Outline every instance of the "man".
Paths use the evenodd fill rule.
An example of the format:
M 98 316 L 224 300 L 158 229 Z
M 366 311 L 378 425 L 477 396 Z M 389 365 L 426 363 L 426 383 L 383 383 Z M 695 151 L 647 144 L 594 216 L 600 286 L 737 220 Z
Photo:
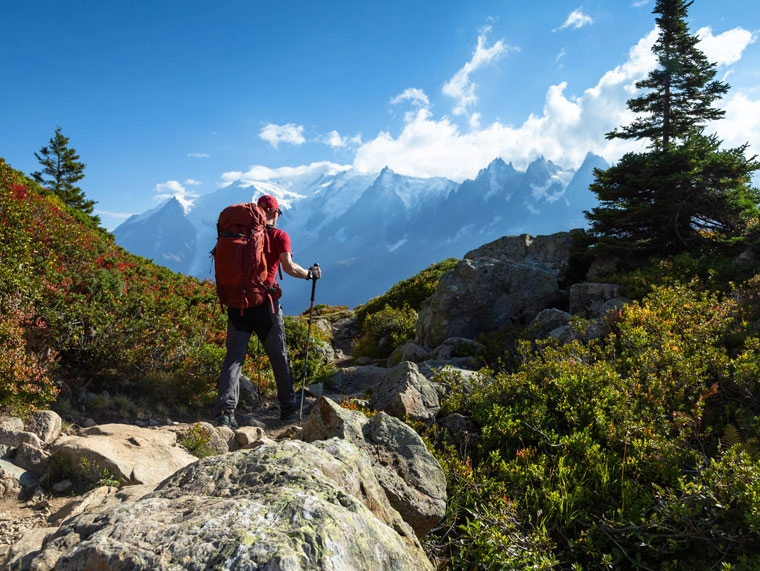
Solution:
M 278 302 L 266 301 L 261 305 L 244 309 L 242 313 L 240 309 L 227 308 L 228 322 L 226 344 L 227 350 L 218 382 L 218 396 L 216 406 L 219 423 L 234 428 L 239 427 L 234 415 L 239 400 L 239 380 L 250 337 L 254 333 L 258 336 L 271 363 L 277 387 L 281 420 L 289 420 L 298 412 L 293 381 L 288 358 L 282 309 Z M 257 204 L 266 212 L 269 244 L 266 249 L 267 277 L 266 284 L 271 287 L 275 283 L 278 266 L 290 276 L 310 280 L 321 278 L 321 270 L 318 264 L 306 269 L 293 262 L 290 237 L 286 232 L 276 227 L 281 211 L 275 196 L 265 195 L 259 198 Z

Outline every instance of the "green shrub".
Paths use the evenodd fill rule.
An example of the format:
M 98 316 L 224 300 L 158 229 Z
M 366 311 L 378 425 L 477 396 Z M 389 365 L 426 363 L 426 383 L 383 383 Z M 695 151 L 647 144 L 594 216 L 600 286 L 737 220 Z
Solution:
M 458 260 L 451 258 L 432 265 L 412 277 L 397 283 L 384 294 L 373 299 L 356 309 L 356 319 L 359 330 L 352 352 L 354 357 L 387 358 L 395 348 L 414 338 L 417 313 L 421 308 L 423 301 L 433 294 L 441 276 L 456 265 Z
M 433 294 L 441 276 L 457 264 L 459 260 L 451 258 L 434 264 L 410 278 L 401 281 L 394 285 L 384 294 L 372 299 L 365 304 L 357 308 L 356 313 L 357 323 L 361 329 L 367 316 L 374 314 L 388 307 L 400 310 L 407 307 L 417 311 L 421 310 L 422 302 Z
M 726 293 L 731 290 L 732 284 L 746 281 L 752 277 L 754 268 L 751 264 L 736 264 L 733 258 L 742 252 L 730 247 L 717 248 L 712 247 L 683 253 L 667 257 L 654 256 L 633 265 L 627 264 L 624 270 L 607 277 L 609 282 L 622 284 L 626 296 L 632 299 L 641 299 L 652 291 L 653 287 L 683 283 L 691 283 L 700 289 Z
M 597 522 L 589 534 L 587 544 L 594 555 L 616 568 L 704 569 L 712 562 L 725 561 L 724 569 L 745 570 L 757 569 L 760 562 L 757 547 L 760 524 L 758 517 L 758 493 L 760 489 L 760 470 L 756 456 L 752 457 L 733 447 L 716 458 L 702 463 L 696 471 L 678 479 L 673 486 L 654 486 L 651 505 L 645 517 L 626 521 L 604 518 Z M 603 545 L 611 546 L 604 555 L 596 549 Z
M 212 284 L 177 274 L 116 247 L 112 236 L 88 220 L 77 218 L 62 202 L 0 160 L 0 283 L 0 308 L 7 333 L 4 347 L 0 342 L 0 367 L 5 367 L 0 394 L 0 407 L 38 407 L 55 397 L 54 386 L 67 389 L 108 390 L 134 396 L 144 386 L 145 375 L 158 374 L 175 389 L 167 391 L 195 404 L 206 402 L 215 384 L 221 362 L 210 365 L 224 346 L 225 319 L 219 310 Z
M 308 312 L 307 314 L 295 317 L 286 316 L 285 321 L 287 342 L 291 367 L 296 384 L 300 387 L 306 377 L 306 385 L 315 383 L 328 376 L 334 372 L 331 343 L 331 337 L 329 331 L 320 327 L 314 314 L 309 338 Z
M 485 568 L 550 568 L 554 560 L 561 568 L 670 569 L 702 569 L 707 562 L 722 561 L 736 569 L 755 569 L 760 561 L 758 429 L 760 414 L 760 343 L 754 334 L 757 324 L 746 318 L 757 315 L 758 280 L 751 280 L 727 296 L 713 292 L 703 283 L 656 285 L 641 301 L 628 305 L 608 321 L 608 335 L 588 343 L 524 342 L 519 345 L 517 369 L 484 377 L 477 383 L 448 383 L 448 390 L 467 392 L 449 397 L 463 413 L 468 410 L 482 428 L 481 445 L 470 447 L 463 464 L 473 471 L 464 478 L 461 467 L 452 466 L 451 451 L 441 448 L 438 456 L 448 475 L 452 532 L 443 540 L 450 553 L 463 553 L 462 565 L 476 561 Z M 551 551 L 546 560 L 526 560 L 531 550 L 515 553 L 513 546 L 526 536 Z
M 103 467 L 97 460 L 90 460 L 85 457 L 81 457 L 79 461 L 80 468 L 79 473 L 82 480 L 88 490 L 94 489 L 102 486 L 121 487 L 123 483 L 121 479 L 113 474 L 107 467 Z
M 543 570 L 554 569 L 558 563 L 553 553 L 554 546 L 547 533 L 533 522 L 520 519 L 516 505 L 509 498 L 509 490 L 496 478 L 485 478 L 479 470 L 473 468 L 471 458 L 447 444 L 441 451 L 439 458 L 447 480 L 447 512 L 445 518 L 426 538 L 426 549 L 439 563 L 439 569 L 536 569 Z
M 360 333 L 353 348 L 353 356 L 358 357 L 362 356 L 376 358 L 387 358 L 394 349 L 415 337 L 415 328 L 417 317 L 417 312 L 407 306 L 398 309 L 386 305 L 385 308 L 373 314 L 366 313 Z
M 187 449 L 190 453 L 199 458 L 202 458 L 219 454 L 210 446 L 211 436 L 209 430 L 200 424 L 193 424 L 186 433 L 180 434 L 179 443 Z
M 0 408 L 15 415 L 23 416 L 38 408 L 43 408 L 53 401 L 59 392 L 51 375 L 51 371 L 56 361 L 56 353 L 44 347 L 34 348 L 35 343 L 29 340 L 34 333 L 32 325 L 21 325 L 29 320 L 17 311 L 4 315 L 0 315 Z

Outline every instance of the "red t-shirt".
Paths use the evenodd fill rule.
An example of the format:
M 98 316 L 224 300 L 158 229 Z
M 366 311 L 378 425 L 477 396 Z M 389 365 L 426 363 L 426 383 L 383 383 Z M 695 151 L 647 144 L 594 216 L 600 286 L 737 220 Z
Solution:
M 286 251 L 292 254 L 290 237 L 286 232 L 275 227 L 268 230 L 269 247 L 266 249 L 265 254 L 268 270 L 267 283 L 272 284 L 276 283 L 277 272 L 280 264 L 280 255 Z

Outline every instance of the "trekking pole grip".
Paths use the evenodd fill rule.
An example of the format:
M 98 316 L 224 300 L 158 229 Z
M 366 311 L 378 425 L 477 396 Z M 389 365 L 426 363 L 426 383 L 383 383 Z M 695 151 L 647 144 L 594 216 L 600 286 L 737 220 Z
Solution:
M 314 301 L 315 291 L 316 282 L 317 278 L 312 276 L 311 300 L 312 302 Z M 319 267 L 319 264 L 315 262 L 312 267 Z

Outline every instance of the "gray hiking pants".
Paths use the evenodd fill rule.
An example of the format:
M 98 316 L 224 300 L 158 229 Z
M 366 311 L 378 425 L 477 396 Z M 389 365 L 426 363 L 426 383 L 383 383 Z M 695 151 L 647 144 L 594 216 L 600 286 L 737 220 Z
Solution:
M 228 322 L 226 342 L 226 354 L 218 382 L 218 396 L 215 409 L 216 414 L 223 412 L 234 413 L 239 399 L 239 381 L 250 338 L 254 332 L 258 337 L 270 361 L 276 382 L 279 402 L 281 407 L 295 406 L 295 392 L 287 352 L 283 315 L 281 306 L 275 302 L 275 313 L 271 313 L 271 304 L 266 302 L 261 305 L 243 310 L 243 315 L 240 315 L 240 309 L 228 308 Z

